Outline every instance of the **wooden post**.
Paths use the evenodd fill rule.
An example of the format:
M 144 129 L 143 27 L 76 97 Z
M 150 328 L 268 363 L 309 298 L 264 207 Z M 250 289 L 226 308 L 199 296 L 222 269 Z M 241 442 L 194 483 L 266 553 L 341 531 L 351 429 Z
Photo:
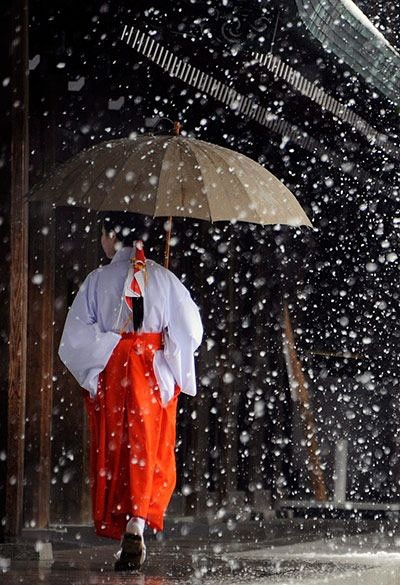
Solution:
M 42 201 L 31 205 L 30 223 L 32 228 L 30 232 L 30 241 L 34 250 L 30 250 L 30 282 L 28 298 L 29 313 L 28 318 L 28 344 L 27 371 L 30 382 L 26 400 L 25 460 L 25 480 L 27 489 L 24 499 L 24 519 L 37 529 L 49 526 L 50 512 L 51 451 L 52 398 L 53 376 L 53 330 L 54 308 L 54 220 L 52 207 Z
M 304 424 L 304 432 L 308 451 L 310 475 L 316 501 L 327 501 L 327 492 L 322 468 L 319 453 L 317 438 L 317 429 L 312 410 L 308 387 L 303 370 L 295 349 L 294 336 L 287 303 L 284 303 L 284 339 L 285 355 L 287 362 L 289 378 L 291 385 L 295 388 L 301 416 Z
M 28 298 L 27 377 L 30 386 L 26 396 L 25 462 L 24 523 L 36 528 L 47 528 L 50 522 L 50 488 L 52 471 L 51 460 L 51 432 L 52 422 L 53 364 L 54 278 L 55 231 L 55 215 L 51 202 L 32 202 L 29 207 L 29 251 Z M 56 97 L 59 93 L 57 84 L 49 79 L 49 115 L 44 118 L 32 118 L 30 125 L 30 147 L 39 153 L 35 158 L 35 164 L 31 167 L 30 182 L 41 179 L 46 171 L 56 161 Z
M 28 212 L 27 205 L 29 153 L 28 112 L 29 101 L 28 91 L 28 0 L 16 0 L 13 4 L 12 24 L 12 110 L 11 167 L 11 210 L 10 214 L 11 234 L 10 316 L 9 360 L 7 474 L 6 499 L 7 512 L 6 533 L 9 537 L 15 537 L 20 533 L 22 526 L 23 499 L 25 414 L 26 370 L 27 322 L 27 244 Z
M 43 255 L 43 266 L 44 282 L 43 289 L 44 295 L 41 314 L 41 354 L 42 358 L 40 372 L 41 385 L 40 402 L 40 459 L 38 479 L 39 491 L 38 496 L 38 527 L 48 527 L 50 520 L 50 497 L 51 471 L 51 450 L 52 412 L 53 370 L 53 330 L 54 308 L 54 227 L 55 219 L 48 206 L 42 206 L 43 221 L 49 221 L 49 231 L 47 237 L 50 243 L 46 254 Z

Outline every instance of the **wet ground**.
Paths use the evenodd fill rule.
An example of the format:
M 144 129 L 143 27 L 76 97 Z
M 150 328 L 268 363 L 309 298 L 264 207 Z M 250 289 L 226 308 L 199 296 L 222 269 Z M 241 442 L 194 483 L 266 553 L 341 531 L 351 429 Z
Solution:
M 5 585 L 29 584 L 58 585 L 70 584 L 75 585 L 183 585 L 187 583 L 203 583 L 207 585 L 245 585 L 249 583 L 257 585 L 283 584 L 300 585 L 400 585 L 400 532 L 394 527 L 368 523 L 356 526 L 337 521 L 333 523 L 286 521 L 261 526 L 252 523 L 236 526 L 209 527 L 182 523 L 168 531 L 164 539 L 158 540 L 151 536 L 147 539 L 148 559 L 141 574 L 120 574 L 113 571 L 115 544 L 94 538 L 88 530 L 77 527 L 55 532 L 49 536 L 53 546 L 54 562 L 40 563 L 30 560 L 0 559 L 0 584 Z M 50 534 L 33 533 L 25 534 L 26 541 L 43 542 Z

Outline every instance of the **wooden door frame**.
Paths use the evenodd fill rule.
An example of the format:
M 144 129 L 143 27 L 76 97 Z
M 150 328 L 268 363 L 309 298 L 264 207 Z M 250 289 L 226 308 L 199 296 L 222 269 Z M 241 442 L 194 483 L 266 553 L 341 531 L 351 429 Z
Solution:
M 26 196 L 28 192 L 29 158 L 29 129 L 28 125 L 29 107 L 29 91 L 28 78 L 29 70 L 28 47 L 28 0 L 15 0 L 12 7 L 12 25 L 11 62 L 12 73 L 11 80 L 12 113 L 11 118 L 11 195 L 10 226 L 11 238 L 10 303 L 9 359 L 8 382 L 8 429 L 7 450 L 9 454 L 7 463 L 6 506 L 7 513 L 5 533 L 8 537 L 18 536 L 22 530 L 24 469 L 26 376 L 27 338 L 27 298 L 28 264 L 28 205 Z

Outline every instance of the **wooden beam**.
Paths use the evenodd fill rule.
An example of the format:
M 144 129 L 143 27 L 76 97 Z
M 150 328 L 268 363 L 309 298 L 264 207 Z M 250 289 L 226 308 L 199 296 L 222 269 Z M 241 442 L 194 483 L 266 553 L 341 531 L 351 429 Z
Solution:
M 12 126 L 11 149 L 11 210 L 10 214 L 11 234 L 10 316 L 9 358 L 8 413 L 8 446 L 6 500 L 7 510 L 6 533 L 10 538 L 20 534 L 22 526 L 23 498 L 25 413 L 26 375 L 27 319 L 27 266 L 28 262 L 27 245 L 28 210 L 27 204 L 29 156 L 28 109 L 29 108 L 28 85 L 29 62 L 28 57 L 28 0 L 17 0 L 13 3 L 12 24 L 13 28 L 11 53 L 12 71 Z
M 311 401 L 307 383 L 303 369 L 295 348 L 294 336 L 287 304 L 285 301 L 283 314 L 284 326 L 284 340 L 285 356 L 287 361 L 288 373 L 291 384 L 295 391 L 298 405 L 300 410 L 300 415 L 304 425 L 304 433 L 307 447 L 309 462 L 309 471 L 316 501 L 327 501 L 327 491 L 319 454 L 319 450 L 317 438 L 317 429 L 311 405 Z

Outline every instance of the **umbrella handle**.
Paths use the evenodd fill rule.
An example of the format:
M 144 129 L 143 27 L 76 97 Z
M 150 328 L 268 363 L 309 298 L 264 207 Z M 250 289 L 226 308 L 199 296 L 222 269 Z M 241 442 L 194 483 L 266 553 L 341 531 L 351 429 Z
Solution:
M 172 227 L 172 216 L 169 216 L 168 221 L 168 228 L 166 238 L 165 250 L 164 259 L 164 267 L 168 269 L 169 265 L 170 248 L 170 244 Z

